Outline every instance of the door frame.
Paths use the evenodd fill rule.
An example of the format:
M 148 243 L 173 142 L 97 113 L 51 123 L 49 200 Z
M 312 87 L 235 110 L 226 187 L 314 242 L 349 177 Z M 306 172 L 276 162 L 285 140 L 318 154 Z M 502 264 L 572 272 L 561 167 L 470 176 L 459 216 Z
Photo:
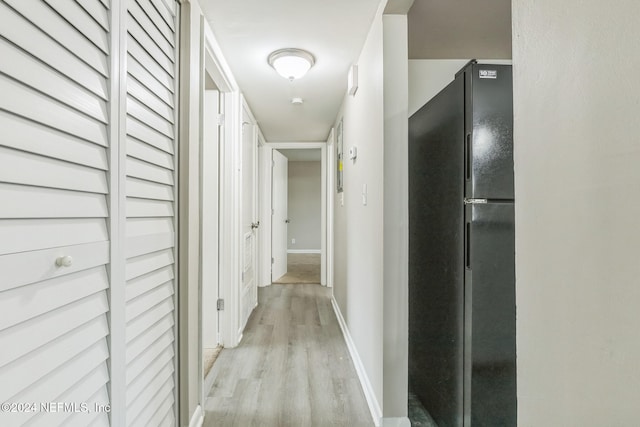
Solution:
M 235 235 L 233 231 L 238 211 L 238 200 L 234 196 L 237 186 L 237 143 L 239 122 L 240 92 L 215 38 L 200 9 L 187 2 L 181 2 L 180 51 L 180 68 L 182 78 L 179 83 L 180 98 L 179 103 L 180 112 L 178 152 L 179 166 L 177 183 L 179 190 L 178 207 L 179 221 L 177 233 L 178 245 L 178 284 L 177 295 L 178 363 L 177 370 L 179 389 L 179 425 L 202 423 L 206 398 L 203 371 L 202 298 L 201 209 L 201 163 L 203 139 L 203 117 L 205 86 L 205 69 L 212 78 L 219 91 L 224 103 L 223 131 L 219 141 L 219 238 L 220 263 L 219 268 L 219 295 L 223 299 L 234 279 L 232 263 L 236 257 L 230 248 L 234 248 Z M 223 345 L 233 344 L 233 338 L 228 332 L 228 323 L 229 312 L 220 312 L 219 319 L 220 340 Z
M 259 250 L 260 270 L 258 286 L 263 287 L 271 285 L 271 263 L 272 199 L 272 151 L 278 149 L 321 149 L 321 285 L 331 287 L 333 280 L 328 280 L 329 275 L 326 273 L 333 271 L 333 259 L 326 254 L 333 252 L 328 247 L 327 243 L 333 241 L 328 239 L 328 224 L 327 219 L 330 215 L 328 210 L 327 185 L 328 172 L 327 151 L 327 142 L 268 142 L 260 147 L 260 176 L 261 180 L 260 195 L 260 209 L 261 233 Z

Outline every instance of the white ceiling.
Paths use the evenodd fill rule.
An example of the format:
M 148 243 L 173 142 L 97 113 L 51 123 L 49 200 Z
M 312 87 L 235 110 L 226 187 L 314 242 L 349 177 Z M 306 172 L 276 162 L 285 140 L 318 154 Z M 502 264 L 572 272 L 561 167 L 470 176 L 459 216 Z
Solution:
M 336 117 L 346 91 L 348 69 L 357 59 L 371 24 L 380 0 L 201 0 L 201 6 L 228 63 L 267 141 L 325 141 Z M 302 48 L 312 53 L 316 60 L 315 66 L 300 80 L 290 82 L 277 74 L 267 63 L 267 57 L 272 51 L 290 47 Z M 291 105 L 291 97 L 302 97 L 304 105 Z
M 381 0 L 200 0 L 201 5 L 226 59 L 265 137 L 268 142 L 297 141 L 325 141 L 336 117 L 346 91 L 348 69 L 357 59 Z M 389 13 L 399 13 L 411 6 L 408 16 L 409 59 L 461 59 L 466 58 L 511 59 L 511 0 L 388 0 L 385 11 Z M 290 47 L 301 48 L 313 53 L 317 63 L 303 79 L 290 82 L 277 74 L 267 63 L 267 57 L 272 51 Z M 292 105 L 290 101 L 292 97 L 302 97 L 304 105 Z

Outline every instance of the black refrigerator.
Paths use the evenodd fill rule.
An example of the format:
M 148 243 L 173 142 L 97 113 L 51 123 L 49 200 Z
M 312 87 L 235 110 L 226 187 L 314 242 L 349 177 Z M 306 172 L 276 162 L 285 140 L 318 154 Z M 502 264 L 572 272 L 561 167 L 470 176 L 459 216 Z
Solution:
M 512 79 L 511 65 L 483 65 L 472 61 L 457 73 L 450 84 L 409 119 L 409 388 L 440 427 L 516 426 L 516 399 L 515 282 Z

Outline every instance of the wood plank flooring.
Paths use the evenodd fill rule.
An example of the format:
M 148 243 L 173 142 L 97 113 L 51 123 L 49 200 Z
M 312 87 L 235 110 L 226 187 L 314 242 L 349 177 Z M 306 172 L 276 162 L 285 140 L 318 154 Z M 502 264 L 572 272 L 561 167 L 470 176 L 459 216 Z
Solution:
M 374 425 L 362 390 L 330 302 L 331 290 L 319 285 L 305 284 L 275 285 L 259 289 L 259 304 L 250 318 L 241 344 L 236 349 L 223 349 L 212 369 L 214 381 L 205 406 L 205 427 L 290 427 L 318 427 L 333 426 L 370 427 Z
M 316 284 L 320 284 L 321 280 L 321 254 L 297 253 L 289 253 L 287 256 L 287 273 L 281 277 L 274 281 L 274 283 L 283 284 L 298 284 L 303 283 Z

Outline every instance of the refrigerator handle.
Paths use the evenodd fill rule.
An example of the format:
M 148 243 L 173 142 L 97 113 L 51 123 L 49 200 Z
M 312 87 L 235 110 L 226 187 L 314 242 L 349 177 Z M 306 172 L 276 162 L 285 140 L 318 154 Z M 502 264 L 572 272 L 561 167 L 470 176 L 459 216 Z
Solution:
M 471 179 L 471 133 L 467 133 L 465 140 L 465 148 L 464 146 L 465 156 L 464 164 L 465 170 L 465 180 L 468 181 Z
M 470 270 L 471 266 L 470 260 L 471 254 L 471 244 L 470 240 L 471 236 L 471 222 L 467 221 L 465 225 L 465 268 Z

